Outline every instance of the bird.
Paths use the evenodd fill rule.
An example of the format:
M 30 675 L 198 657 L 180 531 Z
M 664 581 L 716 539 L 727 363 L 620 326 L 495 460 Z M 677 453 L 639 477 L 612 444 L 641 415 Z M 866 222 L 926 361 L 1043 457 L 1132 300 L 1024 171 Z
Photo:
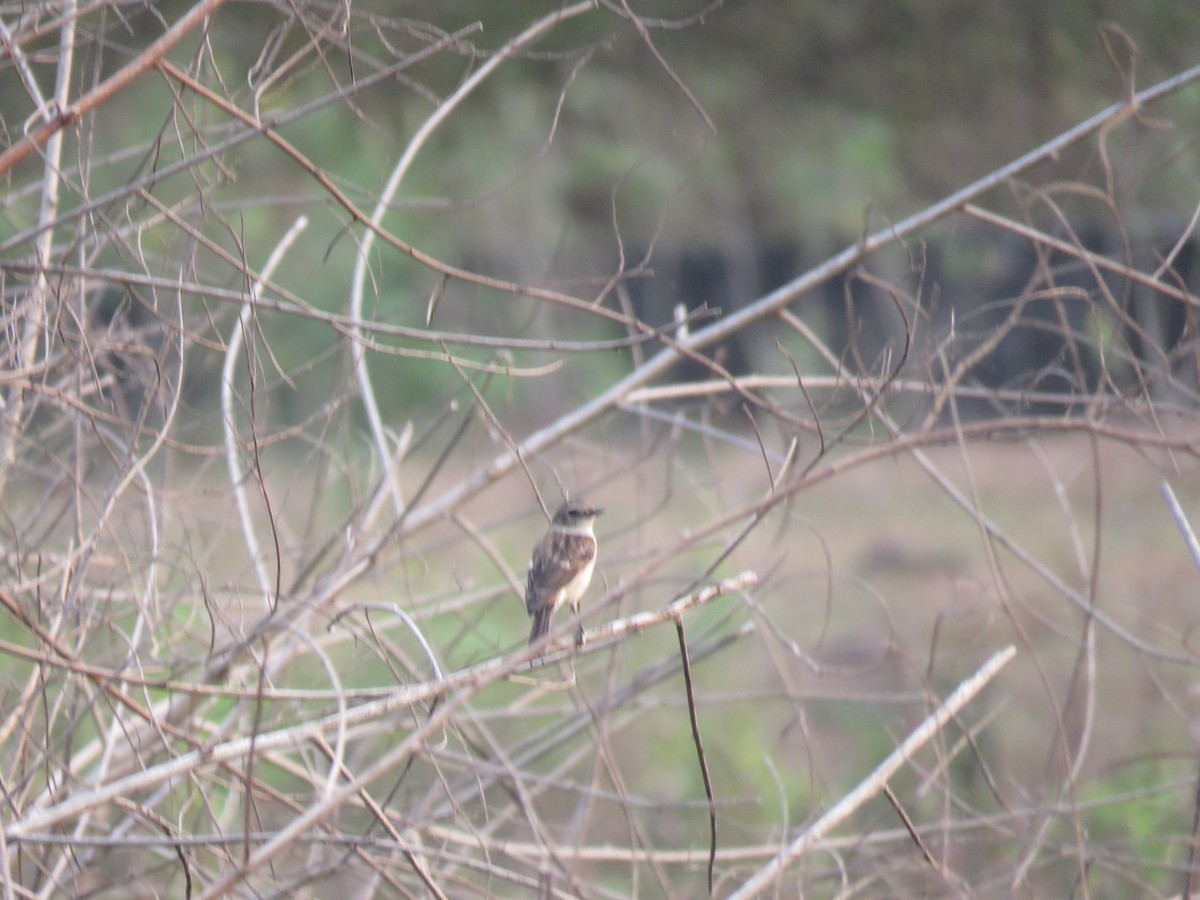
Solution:
M 552 612 L 567 602 L 576 614 L 593 575 L 597 554 L 597 542 L 594 532 L 595 519 L 605 511 L 578 500 L 567 500 L 555 511 L 549 528 L 534 548 L 528 568 L 525 598 L 526 610 L 533 620 L 529 640 L 531 646 L 548 632 Z

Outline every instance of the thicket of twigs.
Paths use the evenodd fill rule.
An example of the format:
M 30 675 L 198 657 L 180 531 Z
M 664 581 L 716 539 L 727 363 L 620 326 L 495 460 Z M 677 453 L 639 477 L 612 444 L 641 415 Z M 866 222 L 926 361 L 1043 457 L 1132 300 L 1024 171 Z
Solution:
M 406 186 L 475 95 L 553 40 L 565 106 L 590 59 L 567 51 L 575 22 L 604 15 L 654 57 L 654 22 L 630 22 L 625 4 L 566 5 L 507 40 L 334 6 L 282 7 L 255 70 L 232 72 L 209 30 L 223 3 L 207 0 L 168 15 L 68 4 L 6 9 L 2 64 L 28 100 L 30 119 L 5 123 L 2 265 L 5 369 L 0 374 L 0 761 L 3 896 L 419 896 L 838 895 L 1169 895 L 1189 892 L 1195 870 L 1194 590 L 1197 378 L 1195 298 L 1179 263 L 1194 237 L 1198 198 L 1181 196 L 1173 239 L 1151 258 L 1085 247 L 1064 207 L 1102 209 L 1120 234 L 1126 218 L 1107 149 L 1150 121 L 1200 69 L 1144 89 L 952 197 L 875 231 L 777 290 L 714 317 L 702 309 L 667 326 L 640 321 L 627 287 L 654 267 L 654 253 L 544 281 L 439 256 L 419 217 L 447 212 L 403 202 Z M 583 642 L 562 614 L 547 646 L 527 650 L 521 597 L 527 552 L 564 491 L 602 504 L 601 565 L 585 609 Z M 986 311 L 938 293 L 927 269 L 927 235 L 962 228 L 1027 247 L 1037 263 L 1019 291 Z M 335 108 L 373 140 L 371 110 L 394 92 L 428 93 L 427 117 L 365 177 L 306 150 L 305 122 Z M 1056 340 L 1054 361 L 1010 379 L 980 378 L 1021 332 Z M 870 295 L 874 313 L 836 345 L 811 299 L 834 282 L 850 307 Z M 704 352 L 753 332 L 756 369 L 731 373 Z M 1045 187 L 1045 169 L 1082 148 L 1095 178 Z M 564 142 L 551 108 L 528 157 L 532 172 Z M 875 532 L 895 537 L 856 568 L 843 548 Z M 456 228 L 520 187 L 461 200 Z M 1184 322 L 1170 335 L 1146 325 L 1146 310 Z M 681 104 L 704 106 L 681 81 Z

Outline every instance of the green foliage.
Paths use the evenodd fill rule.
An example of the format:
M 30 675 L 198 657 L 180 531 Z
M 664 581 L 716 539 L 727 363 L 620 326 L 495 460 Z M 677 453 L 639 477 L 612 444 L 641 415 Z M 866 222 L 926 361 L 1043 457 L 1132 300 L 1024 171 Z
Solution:
M 1136 875 L 1165 892 L 1176 881 L 1174 867 L 1186 853 L 1177 836 L 1190 832 L 1189 798 L 1191 789 L 1188 783 L 1194 774 L 1184 758 L 1151 757 L 1132 760 L 1101 777 L 1087 780 L 1076 791 L 1089 844 L 1115 859 L 1136 861 Z

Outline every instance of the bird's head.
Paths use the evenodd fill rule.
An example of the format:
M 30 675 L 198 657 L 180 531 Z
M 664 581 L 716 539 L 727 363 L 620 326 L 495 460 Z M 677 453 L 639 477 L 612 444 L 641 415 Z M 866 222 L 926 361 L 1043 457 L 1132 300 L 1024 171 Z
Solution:
M 575 500 L 568 500 L 561 505 L 555 513 L 552 521 L 553 525 L 570 528 L 577 528 L 590 526 L 598 515 L 602 514 L 604 510 L 581 501 Z

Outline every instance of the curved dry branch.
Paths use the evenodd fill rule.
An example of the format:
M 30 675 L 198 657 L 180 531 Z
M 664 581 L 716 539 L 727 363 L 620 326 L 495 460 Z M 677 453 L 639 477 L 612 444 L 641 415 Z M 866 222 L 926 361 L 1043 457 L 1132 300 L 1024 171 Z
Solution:
M 436 110 L 416 132 L 398 161 L 381 191 L 376 206 L 367 223 L 369 227 L 359 245 L 352 282 L 350 307 L 352 321 L 363 319 L 367 270 L 376 236 L 405 175 L 430 137 L 459 107 L 470 94 L 516 53 L 538 40 L 561 22 L 591 11 L 593 5 L 585 0 L 543 17 L 506 44 L 465 80 L 453 94 L 440 103 Z M 400 462 L 389 447 L 373 384 L 368 371 L 361 336 L 352 331 L 351 352 L 359 388 L 359 395 L 366 412 L 379 463 L 384 469 L 384 479 L 391 487 L 395 515 L 400 516 L 405 508 L 397 476 L 391 466 Z

